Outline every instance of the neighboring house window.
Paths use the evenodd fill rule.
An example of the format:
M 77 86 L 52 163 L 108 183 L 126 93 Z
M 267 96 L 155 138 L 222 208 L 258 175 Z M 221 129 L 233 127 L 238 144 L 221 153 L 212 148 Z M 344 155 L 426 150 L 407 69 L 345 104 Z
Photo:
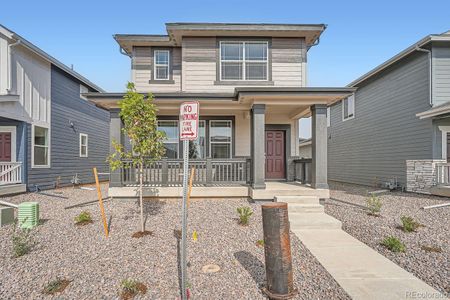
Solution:
M 189 141 L 189 158 L 196 159 L 202 159 L 206 158 L 206 123 L 203 119 L 199 121 L 199 126 L 198 137 L 197 139 L 193 141 Z
M 327 127 L 330 127 L 331 125 L 331 107 L 327 107 Z
M 79 144 L 79 153 L 80 157 L 88 157 L 88 135 L 86 134 L 80 133 Z
M 85 99 L 83 100 L 87 100 L 88 99 L 81 94 L 87 93 L 89 92 L 88 88 L 85 86 L 81 84 L 80 85 L 80 98 Z
M 49 130 L 48 128 L 41 127 L 33 125 L 33 140 L 32 138 L 33 158 L 32 156 L 33 167 L 50 167 Z
M 169 78 L 169 71 L 170 51 L 168 50 L 155 50 L 154 53 L 154 79 L 157 80 L 168 80 Z
M 178 158 L 179 156 L 178 135 L 178 121 L 172 120 L 160 120 L 162 121 L 158 121 L 158 129 L 166 134 L 166 138 L 164 141 L 164 147 L 166 150 L 165 157 L 170 158 Z
M 268 42 L 262 41 L 238 42 L 222 42 L 220 44 L 220 80 L 241 80 L 264 81 L 268 80 Z
M 228 120 L 210 120 L 210 154 L 211 158 L 231 158 L 232 154 L 232 121 Z
M 355 112 L 355 100 L 354 95 L 353 95 L 343 100 L 342 104 L 343 114 L 343 121 L 354 118 Z

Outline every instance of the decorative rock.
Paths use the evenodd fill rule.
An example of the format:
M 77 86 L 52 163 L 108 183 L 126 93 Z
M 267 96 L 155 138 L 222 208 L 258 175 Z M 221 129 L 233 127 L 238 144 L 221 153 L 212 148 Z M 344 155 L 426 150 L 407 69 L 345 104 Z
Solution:
M 217 265 L 213 264 L 209 264 L 202 267 L 202 272 L 205 273 L 215 273 L 219 271 L 220 271 L 220 267 Z

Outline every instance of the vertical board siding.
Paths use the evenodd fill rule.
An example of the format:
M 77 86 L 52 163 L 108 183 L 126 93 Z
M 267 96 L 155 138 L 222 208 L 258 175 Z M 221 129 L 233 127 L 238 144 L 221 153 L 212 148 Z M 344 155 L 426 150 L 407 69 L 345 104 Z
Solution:
M 450 47 L 438 46 L 433 46 L 432 50 L 433 70 L 433 104 L 438 105 L 450 101 Z
M 328 129 L 328 169 L 329 179 L 333 180 L 366 185 L 372 185 L 397 178 L 401 184 L 406 185 L 406 160 L 423 159 L 430 159 L 432 155 L 433 126 L 430 120 L 420 120 L 415 114 L 429 109 L 428 92 L 429 83 L 428 76 L 428 59 L 426 53 L 414 54 L 359 86 L 355 96 L 355 118 L 342 122 L 342 105 L 339 103 L 331 107 L 331 125 Z
M 153 68 L 152 47 L 133 47 L 132 68 L 132 77 L 134 81 L 136 89 L 141 92 L 174 92 L 181 91 L 181 48 L 176 47 L 172 48 L 171 66 L 170 67 L 173 73 L 173 79 L 174 83 L 168 84 L 160 84 L 150 83 L 152 76 Z
M 108 172 L 108 167 L 105 161 L 109 151 L 109 113 L 80 98 L 78 81 L 53 66 L 51 80 L 52 85 L 51 136 L 51 168 L 31 168 L 31 125 L 28 125 L 29 146 L 28 157 L 28 188 L 33 190 L 35 185 L 52 187 L 60 176 L 60 185 L 69 185 L 74 175 L 77 174 L 82 183 L 93 183 L 92 167 L 97 167 L 100 172 Z M 88 134 L 88 158 L 79 157 L 79 133 Z M 69 125 L 72 120 L 74 128 Z M 109 177 L 103 175 L 103 180 Z

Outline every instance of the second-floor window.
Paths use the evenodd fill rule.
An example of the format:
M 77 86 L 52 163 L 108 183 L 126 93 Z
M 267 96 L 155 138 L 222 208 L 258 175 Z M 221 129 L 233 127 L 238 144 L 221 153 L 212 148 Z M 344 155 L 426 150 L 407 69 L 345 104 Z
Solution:
M 343 100 L 342 105 L 342 113 L 343 121 L 354 118 L 355 114 L 355 99 L 354 95 L 353 95 Z
M 169 71 L 170 51 L 168 50 L 155 50 L 154 53 L 154 79 L 157 80 L 168 80 L 169 78 Z
M 220 80 L 239 81 L 239 80 L 256 81 L 264 81 L 268 80 L 268 42 L 264 41 L 238 41 L 234 42 L 222 41 L 220 44 Z

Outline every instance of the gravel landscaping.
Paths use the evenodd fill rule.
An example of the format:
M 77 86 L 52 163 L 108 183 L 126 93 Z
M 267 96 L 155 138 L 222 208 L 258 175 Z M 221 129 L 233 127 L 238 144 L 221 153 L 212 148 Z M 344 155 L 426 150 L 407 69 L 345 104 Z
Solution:
M 140 238 L 131 237 L 139 228 L 139 207 L 136 201 L 106 201 L 105 206 L 110 225 L 110 237 L 105 239 L 95 191 L 66 188 L 47 192 L 53 196 L 38 194 L 25 194 L 6 199 L 11 202 L 36 201 L 40 203 L 42 224 L 33 231 L 35 245 L 31 252 L 13 259 L 12 246 L 13 225 L 0 228 L 0 299 L 39 299 L 53 297 L 42 292 L 48 283 L 56 279 L 62 279 L 70 281 L 67 287 L 55 297 L 66 299 L 113 299 L 119 297 L 121 281 L 125 279 L 133 279 L 143 283 L 148 288 L 144 295 L 140 294 L 135 298 L 148 299 L 179 299 L 179 289 L 177 259 L 177 238 L 173 231 L 181 228 L 181 201 L 171 200 L 155 200 L 146 202 L 146 229 L 153 233 Z M 265 299 L 260 290 L 265 281 L 264 248 L 257 246 L 257 240 L 263 239 L 260 204 L 249 203 L 246 199 L 221 199 L 217 200 L 192 200 L 189 212 L 189 232 L 198 231 L 198 241 L 189 240 L 189 282 L 193 299 Z M 349 299 L 349 297 L 295 236 L 291 234 L 295 286 L 300 292 L 295 299 Z M 248 226 L 237 225 L 236 208 L 244 205 L 252 207 L 253 213 Z M 94 223 L 81 226 L 74 225 L 74 218 L 83 211 L 90 211 Z M 209 264 L 217 264 L 221 270 L 212 274 L 203 272 L 215 268 L 202 268 Z M 106 194 L 106 184 L 102 188 Z
M 438 290 L 445 293 L 450 293 L 449 269 L 450 255 L 449 245 L 450 241 L 450 207 L 435 208 L 426 210 L 420 209 L 424 206 L 439 204 L 449 202 L 448 198 L 410 193 L 398 192 L 391 192 L 379 196 L 382 202 L 380 216 L 370 216 L 364 208 L 369 190 L 374 192 L 375 188 L 339 183 L 330 183 L 331 199 L 325 202 L 325 212 L 342 221 L 344 230 L 402 267 Z M 401 240 L 406 246 L 406 252 L 394 253 L 381 245 L 382 240 L 389 236 L 394 236 Z M 401 216 L 409 216 L 422 225 L 414 232 L 407 233 L 402 230 Z

